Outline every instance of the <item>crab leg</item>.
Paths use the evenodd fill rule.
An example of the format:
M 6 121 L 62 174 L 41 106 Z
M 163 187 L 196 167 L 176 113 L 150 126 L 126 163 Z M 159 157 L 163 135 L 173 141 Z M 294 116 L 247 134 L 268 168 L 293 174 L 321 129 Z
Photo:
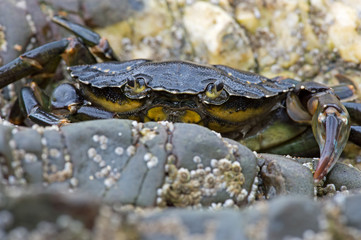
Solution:
M 315 171 L 314 176 L 315 181 L 321 180 L 331 169 L 337 161 L 347 142 L 350 132 L 350 118 L 346 109 L 332 90 L 325 86 L 324 85 L 312 82 L 308 82 L 297 85 L 294 92 L 290 93 L 287 99 L 287 112 L 291 119 L 300 123 L 311 123 L 313 132 L 320 149 L 320 159 Z
M 314 179 L 317 181 L 321 180 L 329 171 L 337 161 L 345 146 L 347 142 L 349 136 L 350 130 L 350 123 L 349 116 L 347 111 L 341 103 L 333 102 L 323 103 L 323 96 L 320 96 L 318 100 L 319 100 L 319 105 L 317 110 L 313 117 L 312 122 L 312 127 L 316 140 L 320 147 L 320 159 L 314 174 Z M 335 96 L 331 95 L 332 96 L 338 101 Z M 328 98 L 329 96 L 325 97 Z
M 52 21 L 68 30 L 84 41 L 85 45 L 89 46 L 92 52 L 98 57 L 104 61 L 116 61 L 118 60 L 115 54 L 110 45 L 106 39 L 101 37 L 95 32 L 80 25 L 71 22 L 63 18 L 58 16 L 54 16 Z
M 44 110 L 42 105 L 39 103 L 43 101 L 38 99 L 40 94 L 40 89 L 33 89 L 38 87 L 38 86 L 34 85 L 30 87 L 24 87 L 21 89 L 20 96 L 21 107 L 24 109 L 27 116 L 29 118 L 34 122 L 43 125 L 57 125 L 59 126 L 68 123 L 68 121 L 53 114 L 49 113 Z
M 0 89 L 24 77 L 35 74 L 41 72 L 54 72 L 59 63 L 60 59 L 61 59 L 60 54 L 64 52 L 69 42 L 66 38 L 58 41 L 47 44 L 43 46 L 30 51 L 22 55 L 11 62 L 1 67 L 0 68 Z
M 96 62 L 95 59 L 86 47 L 75 38 L 69 38 L 49 43 L 25 53 L 11 62 L 5 65 L 0 67 L 0 89 L 26 76 L 39 74 L 50 73 L 50 74 L 54 73 L 59 64 L 62 56 L 68 65 L 71 66 L 77 64 L 91 64 Z

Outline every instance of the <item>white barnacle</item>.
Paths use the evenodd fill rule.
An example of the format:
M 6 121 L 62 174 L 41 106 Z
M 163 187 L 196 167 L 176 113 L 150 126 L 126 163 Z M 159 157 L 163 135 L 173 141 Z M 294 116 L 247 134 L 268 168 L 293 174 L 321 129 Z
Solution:
M 201 157 L 196 155 L 196 156 L 193 157 L 193 162 L 196 163 L 201 163 L 202 159 L 201 161 Z
M 197 171 L 193 170 L 190 171 L 191 177 L 192 178 L 196 178 L 198 176 Z
M 92 138 L 94 142 L 98 142 L 99 140 L 99 135 L 93 135 L 93 137 Z
M 205 187 L 210 188 L 214 188 L 216 183 L 216 177 L 212 174 L 207 174 L 205 177 Z
M 219 167 L 222 171 L 226 171 L 230 170 L 232 165 L 231 164 L 230 160 L 229 160 L 225 158 L 221 159 L 219 161 Z
M 176 160 L 176 159 L 175 155 L 169 155 L 167 158 L 167 163 L 172 164 L 174 164 Z
M 100 172 L 102 176 L 108 176 L 111 171 L 111 167 L 109 166 L 105 166 L 107 167 L 103 167 L 100 171 Z
M 119 155 L 120 156 L 124 153 L 124 149 L 122 147 L 119 147 L 115 148 L 114 152 L 115 150 L 115 154 Z
M 170 143 L 166 143 L 165 148 L 167 152 L 171 152 L 173 148 L 173 145 Z
M 180 182 L 185 183 L 190 181 L 190 175 L 189 170 L 184 168 L 181 168 L 178 170 L 178 174 L 177 174 L 180 181 Z
M 132 145 L 130 145 L 126 150 L 128 156 L 133 156 L 134 155 L 136 151 L 136 147 Z
M 163 204 L 163 199 L 161 197 L 157 197 L 156 202 L 156 203 L 158 206 Z
M 157 166 L 158 162 L 158 158 L 155 156 L 151 157 L 151 159 L 147 162 L 147 166 L 149 169 Z
M 167 127 L 168 125 L 168 130 L 171 132 L 175 131 L 174 130 L 174 124 L 172 122 L 168 122 Z
M 216 176 L 220 176 L 221 175 L 221 171 L 217 168 L 214 168 L 212 171 L 212 173 Z
M 38 159 L 36 155 L 32 153 L 25 153 L 24 157 L 24 161 L 29 163 L 34 162 L 36 162 Z
M 150 160 L 151 159 L 153 155 L 150 153 L 146 153 L 144 156 L 144 161 L 146 161 L 146 162 Z
M 158 188 L 157 191 L 157 196 L 162 196 L 163 191 L 162 188 Z
M 218 160 L 216 159 L 211 159 L 210 163 L 212 168 L 217 168 L 218 166 Z
M 153 129 L 148 128 L 144 128 L 139 131 L 141 135 L 140 141 L 143 143 L 144 143 L 151 140 L 155 137 L 157 136 L 157 132 Z
M 69 182 L 71 187 L 74 188 L 78 186 L 79 180 L 77 178 L 73 177 L 74 178 L 71 178 Z
M 225 200 L 225 202 L 223 204 L 224 207 L 229 208 L 234 206 L 235 204 L 233 200 L 234 199 L 229 199 Z
M 203 168 L 199 168 L 196 170 L 196 174 L 201 177 L 204 177 L 206 174 L 205 170 Z
M 167 164 L 165 164 L 164 169 L 165 173 L 168 173 L 169 171 L 169 165 Z
M 91 159 L 95 157 L 97 153 L 96 149 L 94 148 L 89 148 L 87 152 L 89 158 L 91 158 Z
M 242 189 L 241 191 L 237 196 L 236 201 L 239 202 L 243 201 L 248 194 L 248 191 L 246 189 Z
M 100 154 L 96 154 L 93 158 L 94 162 L 100 163 L 102 160 L 102 158 Z
M 15 149 L 16 148 L 16 144 L 15 140 L 11 139 L 9 142 L 9 144 L 10 148 Z
M 242 171 L 242 168 L 239 162 L 237 161 L 236 161 L 232 163 L 232 171 L 238 173 Z
M 138 130 L 134 128 L 132 130 L 131 128 L 132 135 L 133 137 L 138 136 Z
M 14 128 L 11 130 L 11 134 L 14 135 L 18 132 L 18 128 Z
M 107 186 L 105 187 L 109 189 L 110 188 L 115 184 L 115 179 L 111 177 L 106 178 L 104 181 L 104 185 Z
M 132 123 L 131 123 L 133 127 L 137 127 L 138 126 L 138 122 L 136 121 L 132 121 Z
M 44 152 L 41 154 L 41 159 L 45 161 L 48 159 L 48 154 Z
M 58 158 L 60 155 L 60 151 L 59 150 L 55 148 L 51 148 L 50 150 L 49 148 L 49 153 L 51 157 L 56 158 Z
M 103 160 L 99 162 L 99 167 L 105 167 L 106 166 L 106 162 Z
M 256 176 L 252 185 L 251 192 L 250 192 L 248 197 L 247 200 L 250 203 L 254 201 L 256 196 L 256 193 L 258 189 L 258 179 Z
M 100 137 L 99 135 L 99 140 L 100 144 L 106 144 L 108 142 L 108 138 L 106 136 L 102 135 Z
M 44 138 L 41 138 L 41 143 L 44 147 L 45 146 L 47 145 L 47 141 L 46 138 L 42 137 Z

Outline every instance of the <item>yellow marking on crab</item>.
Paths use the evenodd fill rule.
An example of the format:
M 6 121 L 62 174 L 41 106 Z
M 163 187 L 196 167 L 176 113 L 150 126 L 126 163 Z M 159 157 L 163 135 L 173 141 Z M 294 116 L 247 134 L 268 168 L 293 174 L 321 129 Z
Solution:
M 188 123 L 199 123 L 201 121 L 201 117 L 197 112 L 189 110 L 185 110 L 185 112 L 183 116 L 181 118 L 181 122 Z
M 84 89 L 85 97 L 86 95 L 89 100 L 89 101 L 94 103 L 100 106 L 102 106 L 103 109 L 107 111 L 121 113 L 134 111 L 143 106 L 143 101 L 141 100 L 137 100 L 126 98 L 120 102 L 120 101 L 116 102 L 112 102 L 112 101 L 106 99 L 105 97 L 97 96 L 93 93 L 86 89 Z
M 206 109 L 211 115 L 217 118 L 228 121 L 233 122 L 242 122 L 248 120 L 250 120 L 255 117 L 261 116 L 267 113 L 270 110 L 267 108 L 248 108 L 244 111 L 236 111 L 232 109 L 228 109 L 221 105 L 222 106 L 207 106 Z
M 129 71 L 133 68 L 130 66 L 129 66 L 125 68 L 127 69 L 125 70 Z
M 167 115 L 164 113 L 163 108 L 164 107 L 156 107 L 149 109 L 146 116 L 148 119 L 145 120 L 149 121 L 163 121 L 167 120 Z
M 110 69 L 106 69 L 102 72 L 106 72 L 106 73 L 110 71 Z

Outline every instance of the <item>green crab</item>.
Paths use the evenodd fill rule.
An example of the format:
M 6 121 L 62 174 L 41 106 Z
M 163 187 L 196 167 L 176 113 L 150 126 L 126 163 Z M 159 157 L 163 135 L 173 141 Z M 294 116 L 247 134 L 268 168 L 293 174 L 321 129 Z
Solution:
M 337 161 L 349 137 L 351 127 L 349 114 L 332 88 L 313 82 L 305 83 L 282 77 L 270 79 L 254 73 L 237 70 L 223 65 L 204 65 L 183 61 L 153 61 L 145 59 L 139 59 L 128 61 L 119 61 L 106 40 L 90 30 L 59 17 L 54 17 L 53 21 L 74 33 L 77 38 L 66 38 L 45 45 L 30 51 L 0 68 L 0 88 L 27 76 L 42 75 L 48 76 L 55 71 L 62 57 L 67 63 L 69 72 L 75 83 L 63 83 L 54 89 L 53 93 L 49 98 L 34 82 L 21 90 L 19 100 L 25 119 L 11 116 L 10 120 L 16 123 L 51 125 L 62 125 L 70 122 L 94 119 L 117 118 L 130 119 L 143 122 L 154 121 L 165 121 L 192 123 L 205 126 L 235 140 L 252 142 L 248 146 L 259 151 L 287 142 L 305 131 L 312 124 L 312 130 L 320 149 L 320 160 L 313 177 L 317 181 L 322 179 Z M 275 136 L 274 128 L 281 125 L 288 131 Z M 361 131 L 356 127 L 351 129 L 357 136 Z M 351 104 L 350 108 L 358 110 L 360 105 Z M 96 58 L 101 59 L 103 63 L 97 63 Z

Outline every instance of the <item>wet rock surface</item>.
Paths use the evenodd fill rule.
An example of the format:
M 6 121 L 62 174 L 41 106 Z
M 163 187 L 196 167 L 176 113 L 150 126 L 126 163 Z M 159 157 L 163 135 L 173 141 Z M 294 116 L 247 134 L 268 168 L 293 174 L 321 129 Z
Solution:
M 132 212 L 132 207 L 110 207 L 102 204 L 94 198 L 89 199 L 85 196 L 54 193 L 50 192 L 39 194 L 35 191 L 28 193 L 23 192 L 20 194 L 14 190 L 6 192 L 1 192 L 2 201 L 0 214 L 2 221 L 0 227 L 0 233 L 3 239 L 11 239 L 19 235 L 25 238 L 32 236 L 37 236 L 41 239 L 48 237 L 55 239 L 74 239 L 103 239 L 116 238 L 121 236 L 133 239 L 192 239 L 197 238 L 210 239 L 270 239 L 274 240 L 295 238 L 300 239 L 358 239 L 361 235 L 361 229 L 359 218 L 354 213 L 359 211 L 358 205 L 361 195 L 357 194 L 352 196 L 338 195 L 338 201 L 328 199 L 321 203 L 302 196 L 283 196 L 267 202 L 256 203 L 253 207 L 242 210 L 229 210 L 170 209 L 161 210 L 151 209 L 138 209 Z M 30 216 L 33 221 L 28 221 Z M 43 221 L 40 225 L 36 223 Z
M 141 239 L 172 239 L 180 237 L 189 238 L 197 236 L 219 239 L 285 239 L 289 237 L 331 237 L 336 234 L 347 235 L 352 229 L 351 239 L 357 239 L 360 233 L 358 203 L 360 197 L 357 183 L 339 187 L 331 182 L 335 178 L 328 178 L 328 185 L 320 186 L 316 192 L 311 170 L 301 164 L 313 160 L 301 159 L 299 163 L 293 159 L 269 154 L 255 154 L 235 141 L 222 138 L 217 134 L 201 126 L 184 124 L 162 123 L 138 123 L 134 121 L 112 119 L 77 123 L 62 127 L 36 127 L 32 129 L 9 126 L 4 122 L 0 126 L 2 147 L 0 151 L 1 161 L 1 192 L 0 214 L 6 221 L 0 225 L 2 235 L 11 240 L 16 234 L 47 236 L 83 236 L 87 239 L 108 239 L 98 232 L 110 234 L 105 236 L 137 236 Z M 342 168 L 345 175 L 361 179 L 361 172 L 340 162 L 336 168 Z M 44 233 L 41 223 L 45 222 L 53 231 Z M 62 225 L 65 220 L 76 225 L 76 229 Z M 324 200 L 314 201 L 316 194 L 325 195 Z M 197 136 L 193 143 L 187 141 L 189 135 Z M 185 210 L 178 207 L 193 207 Z M 337 223 L 337 233 L 333 228 Z M 36 214 L 41 210 L 45 214 Z

